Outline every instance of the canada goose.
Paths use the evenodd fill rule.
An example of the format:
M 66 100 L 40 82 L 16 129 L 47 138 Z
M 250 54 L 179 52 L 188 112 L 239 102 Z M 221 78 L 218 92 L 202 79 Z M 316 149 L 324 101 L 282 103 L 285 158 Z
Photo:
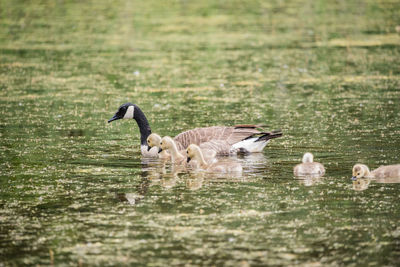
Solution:
M 151 133 L 147 138 L 148 152 L 153 147 L 157 147 L 157 153 L 161 147 L 160 148 L 161 139 L 162 139 L 159 135 L 155 133 Z M 159 158 L 166 159 L 170 159 L 171 157 L 171 155 L 165 150 L 163 150 L 159 153 L 158 154 Z
M 224 126 L 216 126 L 201 128 L 197 128 L 183 132 L 174 137 L 178 150 L 186 149 L 191 143 L 199 145 L 207 142 L 204 148 L 214 149 L 219 154 L 224 154 L 235 153 L 239 151 L 249 152 L 249 153 L 262 151 L 270 139 L 276 138 L 282 136 L 282 132 L 280 131 L 265 132 L 259 125 L 237 125 L 232 127 Z M 118 110 L 112 118 L 108 120 L 109 123 L 116 120 L 123 119 L 135 119 L 139 127 L 141 136 L 141 151 L 142 155 L 147 156 L 157 157 L 157 149 L 155 148 L 148 150 L 147 138 L 151 133 L 151 129 L 147 119 L 143 112 L 137 105 L 130 103 L 126 103 L 121 105 Z
M 323 176 L 325 172 L 325 168 L 322 164 L 317 162 L 313 162 L 313 155 L 308 152 L 304 154 L 302 159 L 302 163 L 295 166 L 294 169 L 294 174 L 297 176 L 314 175 L 318 175 Z
M 358 178 L 364 178 L 362 177 L 369 178 L 400 178 L 400 164 L 394 165 L 382 166 L 370 172 L 369 168 L 366 165 L 362 164 L 357 164 L 353 166 L 352 175 L 353 173 L 352 180 L 356 180 Z
M 234 162 L 217 162 L 210 164 L 205 161 L 204 158 L 203 154 L 199 146 L 198 146 L 194 144 L 190 144 L 186 150 L 187 152 L 187 162 L 190 162 L 192 158 L 193 159 L 197 161 L 199 163 L 198 168 L 211 172 L 228 173 L 237 173 L 242 172 L 242 167 L 240 163 Z

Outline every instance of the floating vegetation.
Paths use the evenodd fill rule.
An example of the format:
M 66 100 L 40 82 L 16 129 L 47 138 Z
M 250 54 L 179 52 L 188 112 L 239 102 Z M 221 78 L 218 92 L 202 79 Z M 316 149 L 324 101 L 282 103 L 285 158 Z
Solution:
M 53 1 L 49 0 L 15 1 L 0 0 L 0 169 L 0 266 L 39 265 L 164 265 L 238 266 L 299 265 L 309 266 L 364 265 L 394 266 L 399 264 L 400 212 L 398 179 L 350 181 L 352 165 L 361 162 L 373 168 L 400 162 L 400 37 L 398 33 L 400 2 L 391 0 L 339 1 L 257 1 L 124 1 Z M 154 131 L 169 136 L 197 127 L 250 123 L 266 124 L 272 129 L 281 128 L 284 136 L 270 143 L 263 153 L 236 157 L 243 164 L 243 176 L 236 177 L 177 171 L 169 164 L 140 157 L 140 134 L 134 122 L 128 121 L 106 124 L 116 107 L 127 102 L 138 104 L 147 115 Z M 325 177 L 293 178 L 293 167 L 308 150 L 326 167 Z

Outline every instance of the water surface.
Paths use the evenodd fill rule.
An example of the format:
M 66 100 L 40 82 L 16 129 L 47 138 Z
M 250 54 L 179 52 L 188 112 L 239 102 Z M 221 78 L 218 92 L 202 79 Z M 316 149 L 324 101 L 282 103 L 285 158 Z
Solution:
M 0 265 L 96 265 L 145 264 L 154 266 L 177 265 L 380 265 L 394 266 L 400 263 L 400 185 L 394 181 L 350 181 L 351 169 L 354 163 L 364 163 L 372 168 L 400 162 L 400 38 L 394 27 L 400 24 L 399 4 L 395 1 L 360 1 L 327 3 L 323 1 L 275 1 L 263 3 L 258 1 L 174 1 L 167 4 L 157 1 L 87 1 L 83 3 L 66 1 L 0 1 L 0 140 Z M 140 156 L 139 131 L 134 121 L 107 122 L 121 103 L 132 102 L 142 107 L 155 133 L 173 136 L 185 130 L 203 126 L 254 123 L 267 124 L 272 129 L 282 129 L 284 137 L 272 140 L 263 153 L 237 157 L 244 167 L 243 177 L 217 177 L 183 172 L 156 160 L 145 160 Z M 316 160 L 324 164 L 328 172 L 321 178 L 296 179 L 291 171 L 306 151 L 313 152 Z

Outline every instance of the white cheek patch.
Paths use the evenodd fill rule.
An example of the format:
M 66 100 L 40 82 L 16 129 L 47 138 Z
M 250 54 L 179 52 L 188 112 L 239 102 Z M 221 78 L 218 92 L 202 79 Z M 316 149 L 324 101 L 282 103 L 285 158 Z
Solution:
M 129 106 L 123 118 L 124 119 L 132 119 L 134 116 L 134 106 Z

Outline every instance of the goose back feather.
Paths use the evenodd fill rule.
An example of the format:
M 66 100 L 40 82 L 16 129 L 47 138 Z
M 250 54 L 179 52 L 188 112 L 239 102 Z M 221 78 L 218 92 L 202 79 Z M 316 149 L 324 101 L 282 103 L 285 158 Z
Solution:
M 232 127 L 226 126 L 215 126 L 203 128 L 197 128 L 183 132 L 175 137 L 174 139 L 179 149 L 185 149 L 191 144 L 201 145 L 201 148 L 215 150 L 219 155 L 224 154 L 235 153 L 241 148 L 243 148 L 249 152 L 261 152 L 269 140 L 275 138 L 283 136 L 280 130 L 271 132 L 263 131 L 258 130 L 259 126 L 255 125 L 237 125 Z

